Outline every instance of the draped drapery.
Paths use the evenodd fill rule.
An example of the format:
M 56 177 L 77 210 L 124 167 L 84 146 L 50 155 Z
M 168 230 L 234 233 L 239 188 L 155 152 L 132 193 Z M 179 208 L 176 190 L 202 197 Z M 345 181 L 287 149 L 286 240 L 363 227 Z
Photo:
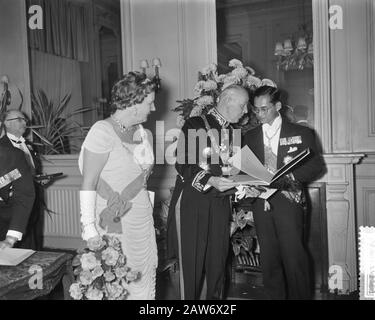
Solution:
M 44 90 L 48 97 L 56 102 L 61 101 L 66 94 L 71 94 L 70 105 L 75 108 L 82 107 L 81 80 L 81 72 L 80 63 L 77 61 L 34 50 L 30 50 L 32 88 L 34 93 L 39 89 Z
M 71 98 L 67 106 L 62 115 L 63 119 L 68 113 L 72 112 L 83 106 L 82 89 L 81 84 L 82 80 L 81 73 L 81 67 L 84 63 L 71 59 L 31 49 L 30 52 L 30 70 L 32 91 L 35 95 L 41 88 L 46 94 L 48 99 L 53 101 L 54 105 L 58 105 L 65 95 L 70 94 Z M 68 120 L 70 121 L 74 121 L 80 124 L 84 123 L 83 122 L 82 114 L 77 114 Z M 70 148 L 79 148 L 81 142 L 80 140 L 70 139 Z
M 29 29 L 29 44 L 30 48 L 56 55 L 84 62 L 88 62 L 89 58 L 89 37 L 88 26 L 89 20 L 87 7 L 81 4 L 74 3 L 67 0 L 28 0 L 28 5 L 38 5 L 42 7 L 43 11 L 43 30 L 34 29 L 36 30 Z
M 30 51 L 31 69 L 31 80 L 33 93 L 36 94 L 38 89 L 42 89 L 47 95 L 47 97 L 56 103 L 60 102 L 66 94 L 71 94 L 71 98 L 66 111 L 64 113 L 73 111 L 83 106 L 82 100 L 81 83 L 81 73 L 80 62 L 31 49 Z M 82 115 L 76 115 L 73 119 L 82 124 Z

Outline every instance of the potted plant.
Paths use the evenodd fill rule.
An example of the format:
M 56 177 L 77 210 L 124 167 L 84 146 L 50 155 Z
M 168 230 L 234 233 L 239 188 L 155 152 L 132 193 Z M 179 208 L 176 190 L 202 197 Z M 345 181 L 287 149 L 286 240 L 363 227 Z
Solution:
M 249 207 L 241 201 L 234 204 L 232 216 L 230 235 L 231 243 L 234 256 L 234 262 L 233 267 L 237 270 L 245 270 L 260 271 L 259 266 L 260 266 L 259 257 L 259 243 L 256 235 L 256 231 L 253 217 L 253 213 Z
M 67 154 L 76 152 L 77 147 L 71 144 L 71 141 L 75 139 L 82 139 L 84 135 L 84 128 L 80 124 L 73 120 L 74 116 L 94 109 L 90 107 L 82 107 L 72 111 L 67 111 L 68 106 L 71 98 L 71 94 L 66 94 L 61 101 L 56 102 L 49 100 L 45 92 L 39 89 L 36 94 L 32 94 L 31 100 L 32 102 L 32 123 L 31 130 L 35 137 L 34 142 L 35 145 L 39 146 L 41 154 L 47 155 L 58 154 Z

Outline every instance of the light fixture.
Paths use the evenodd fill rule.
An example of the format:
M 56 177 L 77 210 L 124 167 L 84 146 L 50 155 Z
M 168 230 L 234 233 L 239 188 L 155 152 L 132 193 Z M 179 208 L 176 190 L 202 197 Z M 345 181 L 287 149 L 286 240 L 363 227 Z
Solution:
M 154 58 L 153 61 L 153 65 L 155 73 L 153 80 L 156 86 L 155 90 L 156 94 L 161 88 L 161 80 L 159 76 L 159 69 L 161 66 L 161 62 L 159 58 Z
M 159 58 L 153 58 L 152 63 L 152 67 L 154 67 L 154 75 L 152 79 L 152 80 L 155 84 L 155 92 L 158 92 L 161 88 L 161 80 L 159 76 L 159 70 L 161 67 L 161 62 Z M 140 61 L 140 67 L 143 73 L 146 74 L 146 69 L 149 68 L 149 65 L 147 60 L 145 59 Z
M 306 68 L 312 68 L 314 63 L 313 54 L 313 39 L 312 30 L 310 31 L 307 24 L 305 22 L 305 0 L 300 8 L 302 8 L 301 20 L 303 23 L 298 26 L 298 31 L 291 37 L 287 38 L 281 42 L 279 40 L 275 46 L 274 55 L 277 56 L 277 60 L 276 64 L 278 70 L 282 70 L 286 71 L 291 70 L 303 70 Z
M 278 70 L 282 70 L 286 71 L 291 70 L 302 70 L 313 67 L 314 62 L 313 55 L 313 49 L 312 34 L 309 34 L 306 30 L 306 26 L 302 24 L 301 28 L 304 34 L 299 36 L 300 37 L 295 37 L 296 41 L 295 41 L 290 38 L 284 40 L 284 43 L 280 42 L 276 42 L 275 48 L 274 55 L 278 57 L 276 64 Z
M 149 65 L 147 60 L 141 60 L 140 65 L 140 67 L 143 73 L 146 74 L 146 69 L 149 68 Z

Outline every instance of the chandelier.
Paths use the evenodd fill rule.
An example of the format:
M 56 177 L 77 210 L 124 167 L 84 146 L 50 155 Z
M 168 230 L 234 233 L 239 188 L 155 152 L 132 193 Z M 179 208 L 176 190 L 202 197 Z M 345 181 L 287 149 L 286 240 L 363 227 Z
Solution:
M 306 24 L 304 24 L 299 27 L 300 31 L 298 32 L 297 36 L 290 38 L 286 39 L 282 42 L 278 42 L 276 43 L 274 55 L 278 57 L 276 64 L 278 70 L 282 70 L 286 71 L 291 70 L 303 70 L 306 68 L 312 68 L 314 63 L 313 54 L 313 40 L 312 33 L 308 33 Z

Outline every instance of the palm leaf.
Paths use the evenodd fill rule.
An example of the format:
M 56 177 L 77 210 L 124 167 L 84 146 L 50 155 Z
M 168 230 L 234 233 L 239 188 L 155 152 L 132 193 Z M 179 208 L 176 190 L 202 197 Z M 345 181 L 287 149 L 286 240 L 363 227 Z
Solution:
M 82 138 L 85 132 L 84 128 L 77 122 L 72 119 L 72 117 L 95 109 L 91 107 L 84 107 L 74 108 L 75 110 L 68 112 L 68 108 L 71 97 L 71 94 L 65 94 L 60 101 L 56 102 L 49 100 L 46 94 L 43 90 L 39 89 L 36 94 L 32 94 L 32 125 L 30 128 L 32 132 L 37 138 L 36 144 L 41 145 L 45 154 L 63 154 L 69 152 L 69 149 L 73 148 L 70 144 L 71 140 Z

